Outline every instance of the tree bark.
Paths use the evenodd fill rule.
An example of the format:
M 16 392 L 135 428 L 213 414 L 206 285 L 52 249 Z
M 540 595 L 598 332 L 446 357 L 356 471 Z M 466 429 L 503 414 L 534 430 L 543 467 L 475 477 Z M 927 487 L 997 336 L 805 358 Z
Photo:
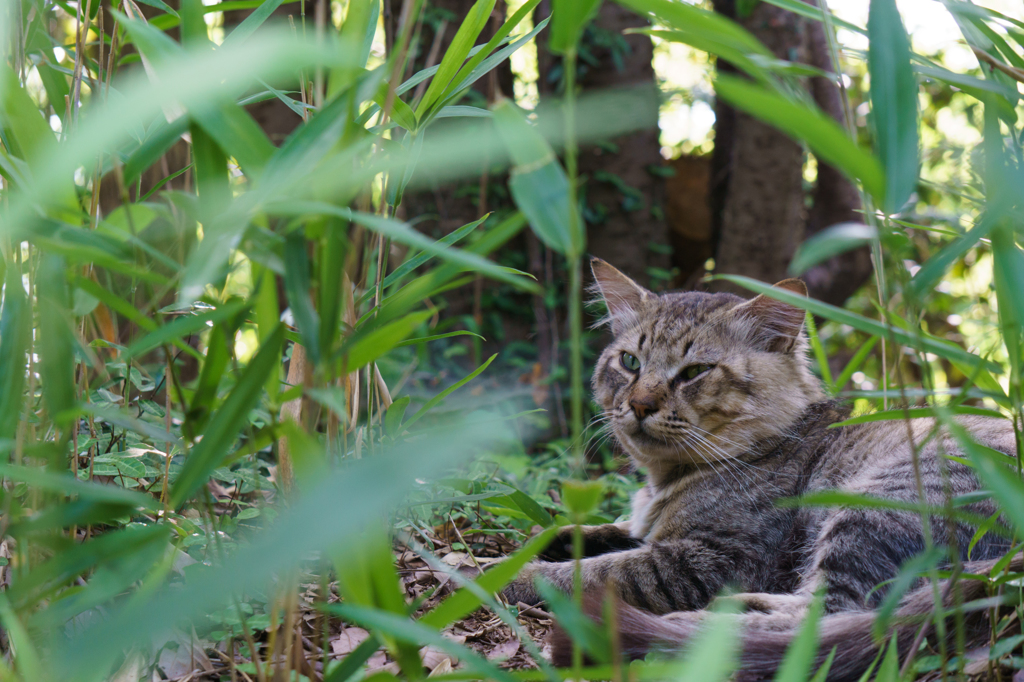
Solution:
M 664 215 L 665 179 L 649 170 L 666 164 L 660 153 L 657 94 L 653 64 L 653 46 L 649 37 L 641 34 L 624 34 L 625 29 L 646 26 L 646 21 L 615 3 L 605 2 L 581 41 L 577 81 L 582 89 L 639 88 L 651 98 L 651 105 L 641 107 L 645 115 L 650 115 L 644 127 L 636 132 L 599 143 L 581 146 L 578 164 L 579 173 L 586 183 L 581 193 L 584 198 L 589 253 L 612 263 L 638 280 L 657 288 L 667 285 L 667 280 L 651 277 L 652 268 L 668 273 L 671 263 L 669 250 L 671 239 Z M 561 60 L 546 50 L 546 41 L 542 36 L 538 43 L 538 87 L 542 96 L 555 95 L 561 81 Z M 546 16 L 550 10 L 549 3 L 542 3 L 537 16 Z
M 861 207 L 857 188 L 833 168 L 819 161 L 816 184 L 810 194 L 811 204 L 807 209 L 803 177 L 804 149 L 781 131 L 735 111 L 719 100 L 716 106 L 716 135 L 709 190 L 715 248 L 716 274 L 740 274 L 771 283 L 789 277 L 788 267 L 797 247 L 807 237 L 837 222 L 860 221 L 858 211 Z M 778 58 L 807 63 L 830 72 L 834 69 L 822 25 L 762 2 L 749 16 L 737 20 L 765 44 Z M 803 275 L 811 296 L 839 306 L 871 276 L 871 261 L 865 248 L 823 262 Z M 819 77 L 810 80 L 810 90 L 818 106 L 842 123 L 843 119 L 842 96 L 833 81 Z M 715 10 L 736 20 L 734 0 L 715 0 Z M 715 282 L 711 289 L 750 293 L 723 282 Z M 718 67 L 721 71 L 735 71 L 721 60 Z

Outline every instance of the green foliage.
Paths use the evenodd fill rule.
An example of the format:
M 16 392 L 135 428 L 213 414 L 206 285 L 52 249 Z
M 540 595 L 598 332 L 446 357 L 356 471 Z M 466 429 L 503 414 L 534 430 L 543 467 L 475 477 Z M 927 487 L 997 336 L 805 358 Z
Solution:
M 4 284 L 0 323 L 0 473 L 4 480 L 0 612 L 6 647 L 0 678 L 27 681 L 108 679 L 137 659 L 152 662 L 154 643 L 178 626 L 222 633 L 244 653 L 257 679 L 273 679 L 270 660 L 302 584 L 325 622 L 361 624 L 372 633 L 344 659 L 322 669 L 327 681 L 353 680 L 379 646 L 388 650 L 404 680 L 424 677 L 419 646 L 433 644 L 460 661 L 466 673 L 488 679 L 583 679 L 584 669 L 510 672 L 441 632 L 483 605 L 517 628 L 515 609 L 492 596 L 542 551 L 563 523 L 613 522 L 636 482 L 590 468 L 583 461 L 582 257 L 588 243 L 577 195 L 576 143 L 635 129 L 627 96 L 576 102 L 574 65 L 582 34 L 601 2 L 554 2 L 549 45 L 569 62 L 562 121 L 501 101 L 488 111 L 462 101 L 472 87 L 547 27 L 520 28 L 541 3 L 528 0 L 479 43 L 494 14 L 495 0 L 476 1 L 436 64 L 405 78 L 423 2 L 413 2 L 382 64 L 373 50 L 381 4 L 351 0 L 339 24 L 264 26 L 283 2 L 181 3 L 178 11 L 152 0 L 145 21 L 131 4 L 101 16 L 98 1 L 80 18 L 60 0 L 0 5 L 0 242 Z M 740 25 L 694 5 L 666 0 L 620 0 L 652 21 L 651 36 L 684 43 L 729 62 L 752 80 L 719 75 L 715 92 L 731 105 L 783 130 L 856 182 L 885 214 L 868 213 L 867 225 L 831 225 L 801 246 L 790 267 L 795 274 L 855 247 L 873 246 L 882 300 L 855 298 L 846 309 L 801 298 L 739 276 L 728 280 L 799 306 L 824 320 L 811 341 L 830 391 L 858 401 L 851 423 L 933 416 L 956 437 L 1005 518 L 973 519 L 953 500 L 943 509 L 832 494 L 796 501 L 807 505 L 885 507 L 983 525 L 983 531 L 1011 535 L 1024 531 L 1020 463 L 971 440 L 955 415 L 998 416 L 1024 428 L 1024 271 L 1020 107 L 1013 69 L 1023 69 L 1019 22 L 959 0 L 946 3 L 969 45 L 989 56 L 977 73 L 956 73 L 913 51 L 893 1 L 873 0 L 866 30 L 793 0 L 768 0 L 803 16 L 867 36 L 868 92 L 869 121 L 847 129 L 812 105 L 800 79 L 821 72 L 777 58 Z M 481 277 L 490 280 L 487 302 L 504 311 L 531 293 L 568 303 L 573 407 L 570 437 L 526 446 L 543 417 L 512 388 L 511 371 L 529 373 L 537 354 L 509 346 L 484 357 L 477 342 L 493 337 L 486 315 L 442 318 L 446 292 Z M 462 521 L 523 541 L 522 548 L 471 582 L 447 566 L 455 593 L 405 601 L 391 540 Z M 970 160 L 971 178 L 957 190 L 922 179 L 919 101 L 929 87 L 919 77 L 950 85 L 978 112 L 984 143 Z M 508 189 L 518 210 L 497 209 L 435 239 L 413 226 L 422 216 L 404 216 L 403 195 L 430 183 L 465 177 L 483 168 L 512 169 Z M 708 626 L 678 661 L 634 663 L 630 679 L 722 680 L 735 671 L 739 641 L 730 614 L 711 614 Z M 993 343 L 950 336 L 939 323 L 952 309 L 942 284 L 971 278 L 980 258 L 992 264 L 983 319 Z M 577 599 L 549 592 L 550 607 L 597 667 L 586 679 L 621 675 L 612 634 L 583 615 Z M 543 289 L 507 245 L 527 224 L 546 246 L 567 257 L 569 286 Z M 824 679 L 832 657 L 816 670 L 821 599 L 814 601 L 776 679 Z M 946 548 L 931 547 L 901 568 L 880 611 L 879 637 L 898 597 L 921 576 L 933 577 Z M 244 105 L 276 98 L 296 114 L 296 130 L 278 144 L 266 135 Z M 207 29 L 209 12 L 254 10 L 215 46 Z M 936 225 L 917 205 L 926 191 L 938 192 L 956 216 Z M 900 662 L 891 644 L 878 665 L 878 679 L 899 679 Z M 1021 640 L 995 634 L 992 659 L 1010 661 Z M 882 393 L 845 388 L 865 372 L 878 380 Z M 481 126 L 450 128 L 435 123 L 454 116 Z M 837 349 L 850 358 L 833 372 L 827 357 Z M 101 41 L 96 23 L 103 16 L 117 19 Z M 93 29 L 73 49 L 86 13 Z M 897 392 L 921 402 L 889 407 Z M 998 571 L 980 578 L 995 586 L 1009 579 Z M 332 603 L 331 579 L 344 603 Z

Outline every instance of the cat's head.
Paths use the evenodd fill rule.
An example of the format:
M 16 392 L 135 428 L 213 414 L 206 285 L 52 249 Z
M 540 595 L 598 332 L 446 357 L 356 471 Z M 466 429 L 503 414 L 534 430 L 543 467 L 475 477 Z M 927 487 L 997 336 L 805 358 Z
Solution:
M 803 332 L 804 311 L 763 295 L 749 301 L 728 293 L 683 292 L 658 294 L 648 291 L 604 261 L 594 259 L 592 266 L 597 288 L 607 305 L 614 341 L 602 352 L 593 377 L 595 396 L 604 409 L 615 437 L 640 465 L 667 472 L 682 464 L 705 463 L 734 458 L 756 443 L 783 434 L 810 404 L 822 398 L 820 384 L 808 368 L 806 339 Z M 806 287 L 800 280 L 792 279 L 778 283 L 776 287 L 806 296 Z

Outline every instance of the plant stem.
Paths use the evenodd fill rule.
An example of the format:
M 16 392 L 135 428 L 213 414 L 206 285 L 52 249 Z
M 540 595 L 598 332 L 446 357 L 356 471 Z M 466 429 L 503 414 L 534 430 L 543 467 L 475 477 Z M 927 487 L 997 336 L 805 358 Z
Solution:
M 569 184 L 569 212 L 571 243 L 569 258 L 570 287 L 568 304 L 571 340 L 570 348 L 571 404 L 571 438 L 573 455 L 580 472 L 584 472 L 585 466 L 582 442 L 583 416 L 582 341 L 582 255 L 584 248 L 585 237 L 577 208 L 577 166 L 578 150 L 576 140 L 575 113 L 575 98 L 576 52 L 574 47 L 566 52 L 564 58 L 565 87 L 564 110 L 565 142 L 565 163 Z

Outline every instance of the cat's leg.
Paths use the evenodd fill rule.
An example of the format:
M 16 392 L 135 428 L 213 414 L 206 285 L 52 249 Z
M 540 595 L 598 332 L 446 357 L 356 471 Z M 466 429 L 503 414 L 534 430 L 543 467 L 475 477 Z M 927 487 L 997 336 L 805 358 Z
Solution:
M 616 524 L 607 524 L 596 526 L 582 526 L 583 542 L 583 557 L 591 557 L 618 551 L 637 548 L 642 545 L 642 541 L 631 536 L 629 521 Z M 573 558 L 573 546 L 575 526 L 565 526 L 559 530 L 547 548 L 540 554 L 540 558 L 546 561 L 565 561 Z
M 920 517 L 911 513 L 880 509 L 839 509 L 830 513 L 821 527 L 808 568 L 804 574 L 804 592 L 811 592 L 816 585 L 824 584 L 826 588 L 825 607 L 827 613 L 873 609 L 880 604 L 886 593 L 885 588 L 875 589 L 879 585 L 895 576 L 905 561 L 923 550 L 924 544 Z
M 611 585 L 619 597 L 627 603 L 654 613 L 662 613 L 703 608 L 728 581 L 741 581 L 755 571 L 759 558 L 748 545 L 717 540 L 713 545 L 688 538 L 672 542 L 646 544 L 636 549 L 615 552 L 583 559 L 581 565 L 583 589 L 588 592 L 599 592 Z M 520 574 L 502 593 L 508 602 L 540 603 L 541 599 L 534 586 L 534 579 L 541 578 L 567 594 L 573 590 L 574 561 L 564 561 L 555 563 L 534 562 L 527 565 Z

